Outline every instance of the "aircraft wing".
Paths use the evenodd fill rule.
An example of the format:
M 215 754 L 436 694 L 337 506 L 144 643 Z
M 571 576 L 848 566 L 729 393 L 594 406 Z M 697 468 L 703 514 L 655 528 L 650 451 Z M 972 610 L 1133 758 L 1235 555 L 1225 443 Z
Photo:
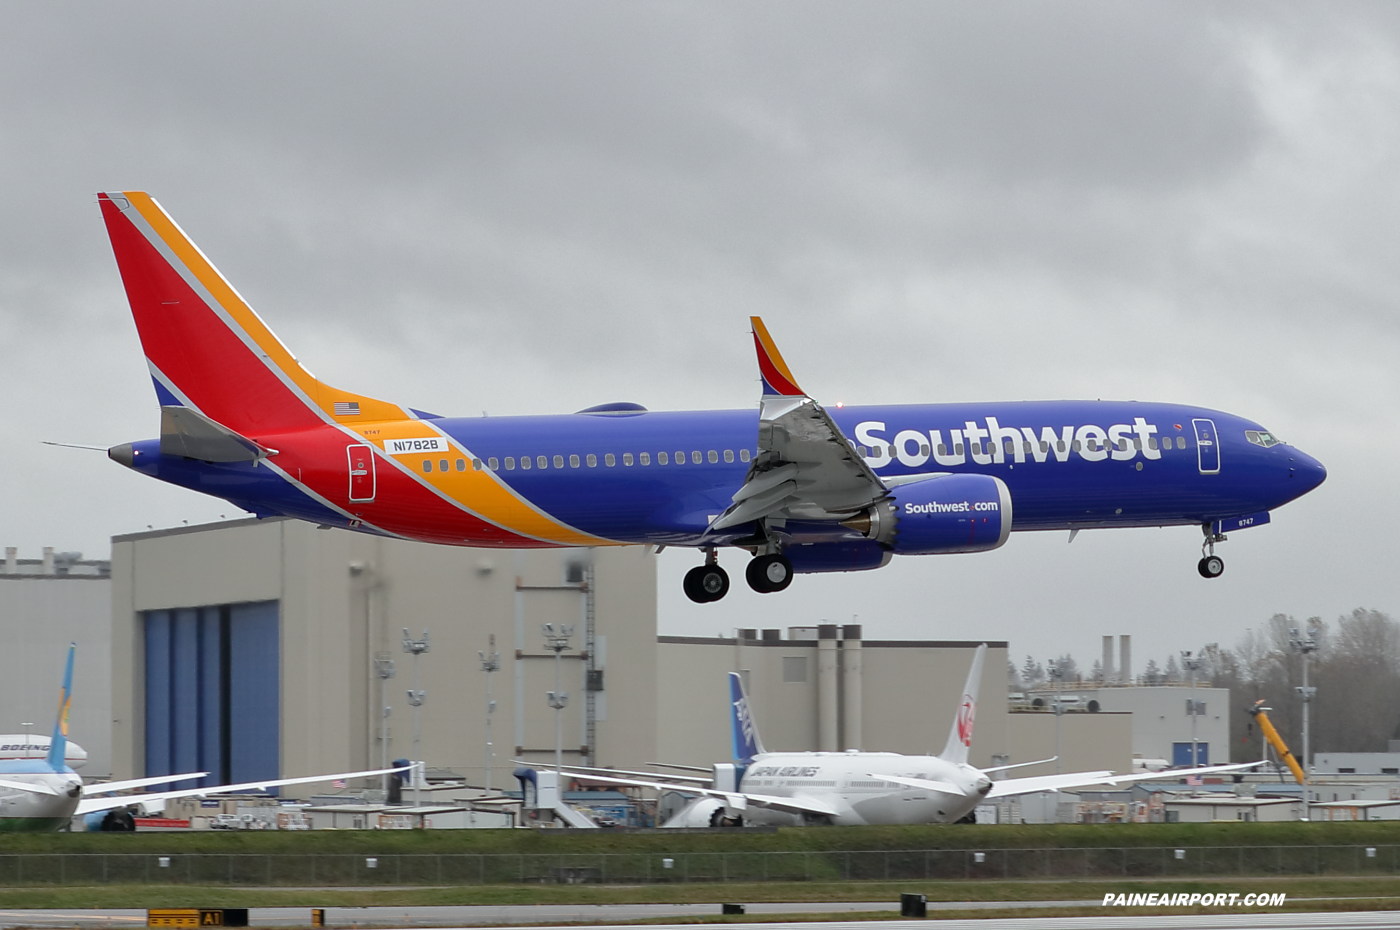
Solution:
M 736 810 L 743 810 L 750 806 L 784 811 L 799 814 L 808 813 L 836 817 L 840 811 L 830 805 L 811 797 L 793 798 L 720 790 L 689 784 L 670 783 L 640 779 L 619 778 L 565 769 L 565 774 L 576 780 L 641 787 L 704 795 L 722 800 L 729 807 Z
M 61 793 L 48 786 L 37 783 L 29 783 L 4 779 L 0 779 L 0 788 L 6 788 L 36 794 L 52 796 L 57 796 Z
M 407 771 L 411 766 L 355 772 L 321 775 L 214 786 L 121 796 L 95 797 L 84 797 L 79 803 L 74 814 L 79 816 L 105 810 L 140 804 L 145 805 L 181 797 L 204 796 L 241 791 L 260 790 L 282 786 L 379 775 Z
M 759 453 L 744 485 L 732 496 L 733 504 L 715 519 L 709 527 L 711 532 L 773 516 L 815 520 L 849 518 L 887 496 L 888 489 L 859 455 L 825 410 L 799 388 L 760 318 L 751 318 L 764 390 L 761 404 L 758 441 Z
M 882 774 L 868 773 L 869 777 L 909 787 L 931 790 L 954 795 L 966 796 L 967 792 L 962 788 L 950 782 L 936 780 L 915 778 Z
M 987 796 L 993 798 L 1075 787 L 1112 786 L 1140 781 L 1147 781 L 1239 771 L 1257 766 L 1259 762 L 1244 763 L 1121 775 L 1115 775 L 1111 772 L 1087 772 L 996 780 Z

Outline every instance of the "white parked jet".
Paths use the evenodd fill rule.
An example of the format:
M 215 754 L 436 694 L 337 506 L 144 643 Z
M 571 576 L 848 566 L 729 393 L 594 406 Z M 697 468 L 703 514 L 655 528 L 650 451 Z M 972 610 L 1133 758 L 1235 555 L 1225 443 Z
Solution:
M 730 672 L 731 724 L 736 764 L 715 764 L 711 785 L 607 776 L 599 769 L 573 769 L 568 772 L 576 780 L 649 787 L 699 796 L 663 825 L 668 827 L 758 824 L 773 825 L 824 824 L 846 825 L 947 823 L 965 819 L 984 800 L 1074 787 L 1113 786 L 1146 779 L 1159 780 L 1173 774 L 1160 772 L 1117 775 L 1108 770 L 992 780 L 991 773 L 1048 762 L 1054 759 L 981 769 L 967 763 L 986 644 L 979 645 L 945 746 L 938 756 L 914 756 L 884 752 L 768 752 L 763 748 L 739 674 Z M 1191 769 L 1193 775 L 1243 770 L 1258 762 Z
M 88 815 L 91 829 L 134 830 L 134 821 L 127 808 L 150 808 L 173 798 L 265 789 L 280 786 L 378 775 L 405 770 L 400 768 L 272 780 L 231 785 L 194 788 L 112 797 L 112 793 L 201 778 L 209 773 L 197 772 L 88 785 L 65 763 L 75 646 L 70 645 L 57 717 L 46 757 L 39 759 L 0 760 L 0 831 L 43 831 L 65 829 L 75 815 Z

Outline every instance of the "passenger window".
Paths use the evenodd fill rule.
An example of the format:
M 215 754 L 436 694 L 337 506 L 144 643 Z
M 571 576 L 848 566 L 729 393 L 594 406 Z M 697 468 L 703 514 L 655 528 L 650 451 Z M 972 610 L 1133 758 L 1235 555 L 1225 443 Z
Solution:
M 732 463 L 734 460 L 734 455 L 733 450 L 727 449 L 724 452 L 724 459 L 726 463 Z
M 678 451 L 675 456 L 675 464 L 680 465 L 684 464 L 686 460 L 686 456 L 684 451 Z
M 667 452 L 663 451 L 658 453 L 657 458 L 657 463 L 660 465 L 665 465 L 669 464 L 669 457 Z
M 1023 452 L 1028 454 L 1032 452 L 1032 443 L 1028 440 L 1023 441 Z
M 863 446 L 859 446 L 861 447 L 857 447 L 858 456 L 862 458 L 867 458 L 867 449 Z
M 450 470 L 449 464 L 448 460 L 444 459 L 440 460 L 439 467 L 439 471 L 446 472 Z
M 942 456 L 947 456 L 947 449 L 946 444 L 940 443 L 937 448 L 937 455 Z
M 605 454 L 604 460 L 607 467 L 614 467 L 616 463 L 616 459 L 614 454 L 610 452 Z
M 930 448 L 928 444 L 920 444 L 920 455 L 924 456 L 928 456 L 930 453 Z
M 473 469 L 478 471 L 482 470 L 483 466 L 482 460 L 478 458 L 473 458 Z M 461 462 L 459 459 L 459 470 L 461 470 Z
M 433 465 L 431 460 L 424 460 L 422 464 L 423 471 L 426 473 L 431 473 L 433 469 Z
M 980 440 L 972 442 L 972 454 L 977 455 L 982 454 L 982 444 Z
M 515 466 L 515 461 L 514 457 L 509 456 L 505 458 L 505 470 L 514 470 Z
M 962 443 L 956 443 L 954 446 L 954 455 L 964 455 L 964 447 Z
M 1090 437 L 1087 441 L 1089 450 L 1097 452 L 1098 450 L 1098 443 L 1096 438 Z
M 532 459 L 527 456 L 522 456 L 520 462 L 522 470 L 529 470 L 532 466 Z
M 597 463 L 597 455 L 591 453 L 586 455 L 586 461 L 589 468 L 596 467 Z M 607 457 L 611 458 L 610 452 Z
M 693 464 L 702 464 L 702 455 L 700 451 L 697 450 L 692 452 L 691 456 Z
M 1178 449 L 1185 449 L 1187 446 L 1186 440 L 1184 436 L 1176 436 L 1176 444 Z
M 740 449 L 740 457 L 741 461 L 746 463 L 749 462 L 751 457 L 748 449 Z
M 624 466 L 632 466 L 634 463 L 634 458 L 632 453 L 628 452 L 623 454 L 622 459 Z
M 1136 451 L 1141 451 L 1142 447 L 1142 441 L 1140 437 L 1134 439 L 1133 444 Z
M 1064 440 L 1059 440 L 1056 444 L 1057 450 L 1060 454 L 1064 454 L 1066 451 L 1066 444 Z
M 490 457 L 488 461 L 488 466 L 489 470 L 493 471 L 497 471 L 499 467 L 499 460 L 495 457 Z
M 1049 452 L 1049 442 L 1042 440 L 1039 443 L 1039 448 L 1041 453 L 1044 454 Z
M 639 454 L 639 461 L 641 466 L 648 466 L 651 462 L 650 452 L 643 452 Z
M 711 463 L 718 463 L 718 453 L 714 450 L 709 450 L 707 454 L 708 461 Z
M 1073 441 L 1072 446 L 1074 452 L 1082 452 L 1082 445 L 1080 440 L 1077 439 Z
M 1117 444 L 1117 451 L 1121 452 L 1125 452 L 1127 449 L 1127 440 L 1120 439 Z
M 571 454 L 569 457 L 569 461 L 570 467 L 575 468 L 580 467 L 580 457 L 576 454 Z M 562 467 L 561 461 L 561 457 L 557 456 L 555 457 L 556 463 L 556 467 Z
M 893 444 L 888 447 L 887 453 L 890 458 L 894 458 L 897 454 L 897 449 Z
M 465 471 L 465 460 L 459 458 L 456 461 L 456 467 L 457 471 Z
M 556 454 L 553 458 L 553 464 L 555 468 L 563 468 L 564 461 L 562 455 Z M 575 467 L 577 463 L 577 459 L 575 455 L 574 459 Z
M 1159 445 L 1156 437 L 1149 437 L 1148 442 L 1148 448 L 1151 450 L 1157 450 Z
M 544 455 L 540 455 L 536 457 L 536 465 L 540 468 L 545 470 L 548 466 L 548 458 Z
M 1005 439 L 1003 442 L 1003 449 L 1004 453 L 1009 455 L 1014 454 L 1014 446 L 1013 441 L 1009 439 Z

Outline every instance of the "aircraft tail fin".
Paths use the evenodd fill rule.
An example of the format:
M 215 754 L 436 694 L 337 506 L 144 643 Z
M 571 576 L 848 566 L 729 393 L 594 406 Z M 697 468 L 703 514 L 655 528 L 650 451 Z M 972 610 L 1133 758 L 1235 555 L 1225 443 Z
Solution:
M 230 430 L 248 437 L 327 424 L 413 419 L 415 414 L 395 405 L 332 388 L 310 374 L 152 197 L 140 191 L 98 193 L 98 199 L 161 407 L 187 406 Z
M 62 771 L 66 765 L 66 744 L 68 732 L 68 718 L 71 701 L 71 691 L 76 643 L 70 643 L 58 709 L 50 746 L 46 760 L 49 767 L 56 771 Z
M 966 764 L 974 728 L 976 703 L 987 646 L 984 642 L 978 646 L 975 652 L 954 720 L 945 746 L 939 757 L 946 761 L 957 764 Z
M 751 322 L 765 397 L 798 397 L 805 396 L 804 391 L 800 388 L 760 317 L 752 316 Z
M 741 675 L 732 671 L 729 675 L 731 714 L 731 730 L 734 760 L 746 764 L 756 756 L 766 752 L 763 746 L 743 683 Z

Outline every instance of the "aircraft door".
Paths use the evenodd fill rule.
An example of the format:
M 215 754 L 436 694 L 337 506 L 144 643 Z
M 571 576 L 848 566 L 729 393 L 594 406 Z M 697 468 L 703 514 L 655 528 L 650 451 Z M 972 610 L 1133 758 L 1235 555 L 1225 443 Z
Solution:
M 353 502 L 366 502 L 373 501 L 375 496 L 375 470 L 373 448 L 368 444 L 352 444 L 347 447 L 349 478 L 349 500 Z
M 1209 419 L 1192 419 L 1198 452 L 1198 458 L 1199 470 L 1201 474 L 1218 474 L 1220 470 L 1220 450 L 1217 433 L 1213 421 Z

